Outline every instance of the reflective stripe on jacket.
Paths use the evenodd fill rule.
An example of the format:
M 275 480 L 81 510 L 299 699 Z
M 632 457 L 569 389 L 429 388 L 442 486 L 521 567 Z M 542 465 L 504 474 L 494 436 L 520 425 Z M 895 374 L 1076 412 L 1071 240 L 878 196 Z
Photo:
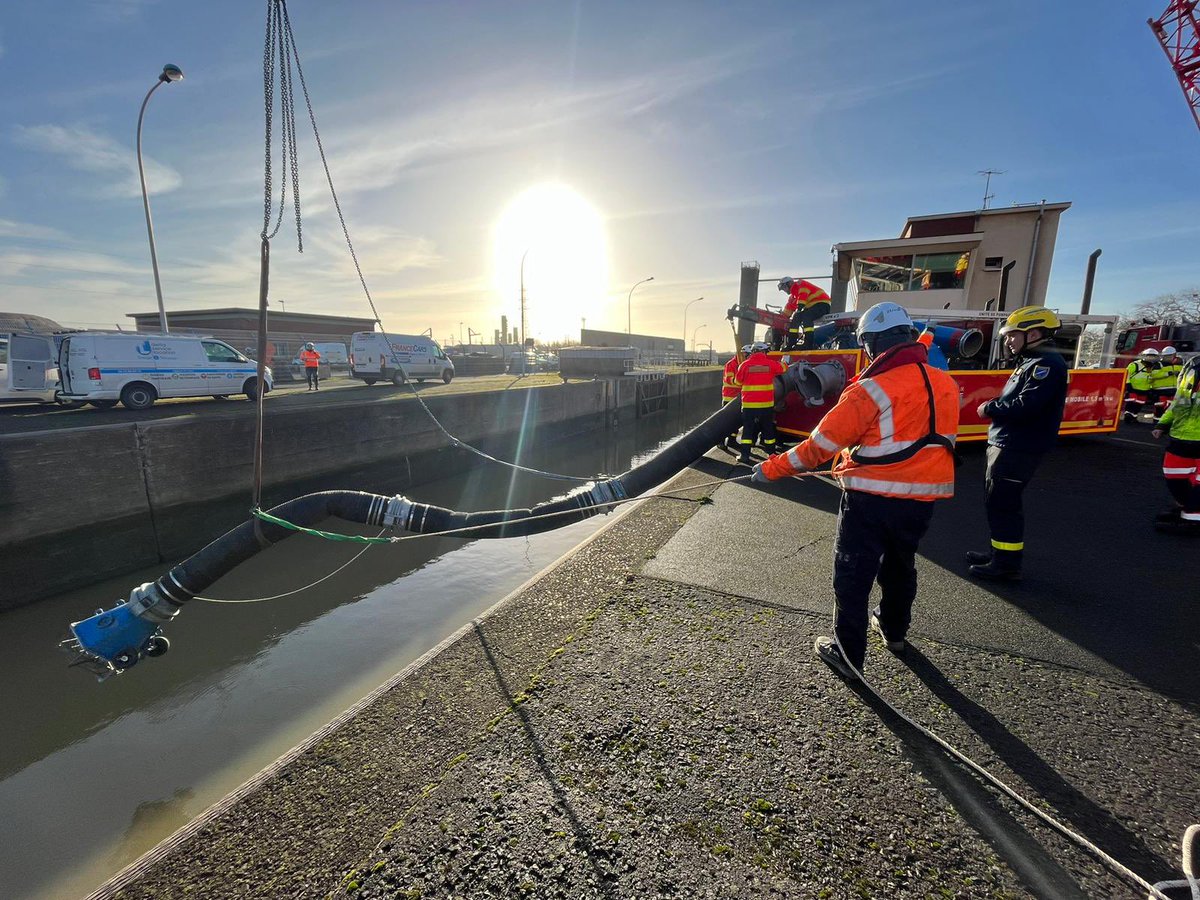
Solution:
M 784 312 L 790 314 L 801 308 L 815 305 L 819 303 L 831 303 L 829 295 L 818 286 L 806 280 L 794 281 L 789 292 L 789 297 Z
M 724 368 L 722 386 L 722 399 L 723 403 L 727 403 L 739 396 L 740 390 L 740 385 L 737 379 L 736 375 L 739 364 L 738 356 L 736 355 L 725 364 Z
M 910 343 L 878 358 L 858 379 L 847 386 L 835 406 L 824 416 L 808 439 L 786 453 L 773 456 L 763 464 L 765 475 L 773 480 L 815 468 L 837 454 L 833 473 L 844 489 L 919 500 L 932 500 L 954 496 L 954 463 L 952 451 L 945 446 L 927 445 L 902 461 L 873 466 L 868 460 L 903 451 L 922 441 L 929 433 L 930 418 L 929 399 L 921 369 L 928 378 L 933 398 L 935 431 L 953 444 L 959 423 L 959 390 L 956 382 L 947 374 L 926 364 L 922 346 Z M 861 462 L 850 459 L 853 451 Z
M 317 368 L 321 357 L 317 351 L 305 349 L 298 355 L 305 368 Z
M 1127 366 L 1127 387 L 1131 390 L 1142 392 L 1150 390 L 1152 386 L 1153 373 L 1142 360 L 1136 360 Z
M 735 378 L 740 385 L 742 409 L 768 408 L 774 406 L 774 378 L 784 372 L 785 368 L 778 360 L 770 358 L 766 353 L 760 351 L 751 354 L 737 370 Z

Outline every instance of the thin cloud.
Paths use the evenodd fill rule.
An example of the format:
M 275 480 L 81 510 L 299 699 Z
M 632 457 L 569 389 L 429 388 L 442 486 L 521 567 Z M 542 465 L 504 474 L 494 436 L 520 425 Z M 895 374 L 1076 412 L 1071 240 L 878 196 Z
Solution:
M 25 148 L 52 153 L 61 157 L 66 165 L 78 171 L 103 176 L 95 190 L 100 197 L 119 198 L 141 197 L 135 150 L 84 126 L 37 125 L 32 126 L 17 126 L 14 133 L 14 141 Z M 176 170 L 143 155 L 148 191 L 153 194 L 166 194 L 182 185 L 182 178 Z
M 0 238 L 6 238 L 32 240 L 53 240 L 58 241 L 67 240 L 68 236 L 63 232 L 55 228 L 6 219 L 0 219 Z M 2 194 L 3 182 L 0 178 L 0 194 Z

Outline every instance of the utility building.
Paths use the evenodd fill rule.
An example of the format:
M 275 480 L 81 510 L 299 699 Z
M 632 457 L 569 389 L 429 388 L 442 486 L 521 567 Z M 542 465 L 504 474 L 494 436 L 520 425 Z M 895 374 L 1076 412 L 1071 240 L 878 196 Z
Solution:
M 862 309 L 885 299 L 907 307 L 929 309 L 1010 310 L 1028 305 L 1044 305 L 1060 216 L 1071 203 L 1045 203 L 1018 205 L 1012 207 L 910 217 L 899 238 L 834 244 L 832 310 Z

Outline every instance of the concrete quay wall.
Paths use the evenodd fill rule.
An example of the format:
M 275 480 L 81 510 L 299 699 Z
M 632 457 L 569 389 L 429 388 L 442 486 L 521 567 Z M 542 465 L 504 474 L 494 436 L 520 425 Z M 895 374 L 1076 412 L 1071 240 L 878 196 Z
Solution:
M 254 417 L 240 410 L 175 418 L 0 436 L 0 611 L 159 562 L 174 562 L 216 535 L 196 532 L 193 526 L 204 516 L 179 514 L 242 493 L 249 495 L 253 473 Z M 416 478 L 432 464 L 437 452 L 451 446 L 448 438 L 412 398 L 369 400 L 304 409 L 268 408 L 264 441 L 264 484 L 276 486 L 405 456 Z M 468 443 L 492 442 L 523 432 L 524 441 L 539 441 L 542 429 L 553 428 L 556 434 L 575 433 L 636 416 L 636 380 L 621 378 L 503 391 L 465 392 L 426 398 L 425 402 L 449 433 Z M 711 370 L 668 375 L 668 395 L 673 399 L 701 389 L 716 396 L 721 373 Z

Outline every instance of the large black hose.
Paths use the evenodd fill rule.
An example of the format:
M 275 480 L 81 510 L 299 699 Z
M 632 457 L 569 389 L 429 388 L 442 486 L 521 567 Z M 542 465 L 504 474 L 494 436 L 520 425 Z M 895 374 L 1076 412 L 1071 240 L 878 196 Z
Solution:
M 737 429 L 740 418 L 740 402 L 735 399 L 647 461 L 616 478 L 584 486 L 530 508 L 467 512 L 459 512 L 438 506 L 364 492 L 330 491 L 301 496 L 268 510 L 272 516 L 302 527 L 313 527 L 330 517 L 377 527 L 394 527 L 416 533 L 438 533 L 470 528 L 463 537 L 492 538 L 527 535 L 552 530 L 610 510 L 612 501 L 635 497 L 666 481 Z M 264 521 L 251 520 L 226 533 L 160 577 L 152 586 L 172 613 L 228 572 L 264 548 L 296 532 Z

